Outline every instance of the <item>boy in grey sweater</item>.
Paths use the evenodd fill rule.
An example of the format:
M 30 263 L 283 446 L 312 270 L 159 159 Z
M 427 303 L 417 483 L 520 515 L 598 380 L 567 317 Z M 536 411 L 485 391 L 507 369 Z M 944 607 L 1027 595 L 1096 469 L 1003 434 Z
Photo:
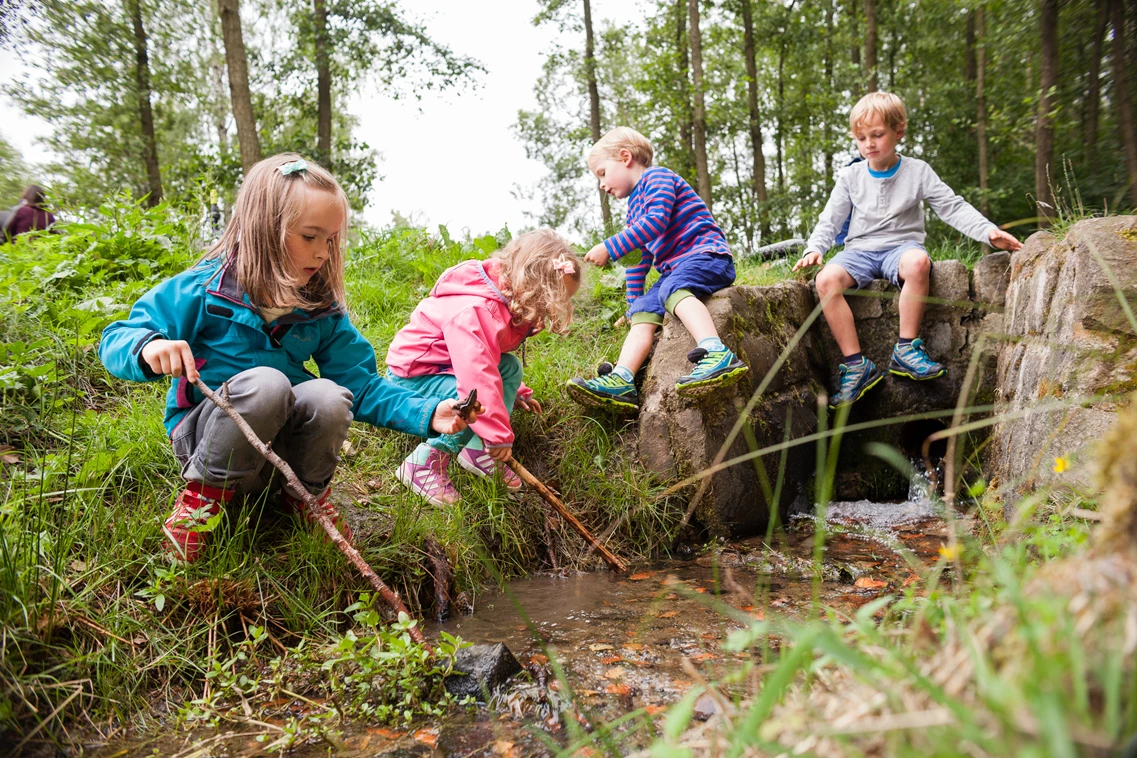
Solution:
M 793 269 L 819 265 L 847 219 L 849 223 L 844 249 L 832 258 L 817 275 L 816 283 L 826 320 L 844 356 L 838 384 L 828 403 L 833 409 L 853 403 L 883 379 L 883 371 L 862 354 L 852 313 L 843 293 L 850 288 L 864 288 L 875 278 L 885 278 L 902 289 L 899 299 L 899 337 L 888 367 L 892 374 L 920 381 L 938 378 L 947 372 L 943 365 L 932 360 L 918 336 L 930 284 L 932 262 L 924 247 L 925 234 L 922 201 L 926 201 L 942 220 L 973 239 L 1006 250 L 1019 250 L 1021 243 L 987 219 L 946 185 L 926 162 L 898 155 L 895 148 L 905 132 L 907 120 L 904 104 L 896 95 L 879 91 L 862 97 L 850 114 L 851 133 L 864 160 L 840 170 L 833 191 L 806 246 L 806 252 Z

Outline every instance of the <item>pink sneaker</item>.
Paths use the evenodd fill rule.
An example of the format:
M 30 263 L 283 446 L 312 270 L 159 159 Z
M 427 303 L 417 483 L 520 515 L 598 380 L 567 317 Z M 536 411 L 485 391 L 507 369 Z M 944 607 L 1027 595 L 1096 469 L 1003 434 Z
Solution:
M 397 471 L 397 478 L 413 492 L 422 497 L 434 506 L 444 506 L 458 501 L 461 497 L 448 478 L 447 470 L 451 454 L 432 448 L 425 464 L 415 464 L 408 459 L 404 460 Z
M 354 546 L 354 535 L 346 520 L 329 499 L 330 487 L 317 497 L 317 502 L 348 543 Z M 308 512 L 303 500 L 296 498 L 286 490 L 282 490 L 281 500 L 289 511 L 302 516 L 307 521 L 316 526 L 322 536 L 331 541 L 325 532 L 317 524 L 317 520 Z
M 217 488 L 196 482 L 190 482 L 180 495 L 170 516 L 166 519 L 163 529 L 168 541 L 166 547 L 176 560 L 186 563 L 193 563 L 199 558 L 208 540 L 209 533 L 200 529 L 219 513 L 222 506 L 232 500 L 235 491 Z
M 488 477 L 494 476 L 495 472 L 500 472 L 506 487 L 510 490 L 519 490 L 522 486 L 522 482 L 515 472 L 507 466 L 498 464 L 483 450 L 474 450 L 470 448 L 464 448 L 458 455 L 458 462 L 461 467 L 479 476 Z

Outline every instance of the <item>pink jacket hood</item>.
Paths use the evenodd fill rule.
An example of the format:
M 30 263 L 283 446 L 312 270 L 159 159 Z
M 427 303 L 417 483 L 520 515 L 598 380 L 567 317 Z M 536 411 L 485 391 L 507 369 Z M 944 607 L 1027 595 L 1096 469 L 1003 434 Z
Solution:
M 472 427 L 488 448 L 512 446 L 514 436 L 504 402 L 502 382 L 498 367 L 502 354 L 515 351 L 534 330 L 530 323 L 514 324 L 507 300 L 499 288 L 500 263 L 492 259 L 465 261 L 443 272 L 428 297 L 414 309 L 408 325 L 399 331 L 390 345 L 386 358 L 388 370 L 404 378 L 451 372 L 456 377 L 459 397 L 465 397 L 471 389 L 477 389 L 479 400 L 486 411 Z M 531 396 L 532 390 L 523 385 L 518 395 L 523 398 Z

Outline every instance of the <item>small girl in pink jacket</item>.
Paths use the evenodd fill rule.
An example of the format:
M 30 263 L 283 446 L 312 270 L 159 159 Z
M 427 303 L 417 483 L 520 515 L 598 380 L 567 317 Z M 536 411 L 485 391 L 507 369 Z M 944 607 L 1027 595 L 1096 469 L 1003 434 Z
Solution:
M 430 294 L 412 313 L 409 324 L 395 336 L 386 357 L 388 379 L 425 397 L 460 398 L 476 388 L 479 402 L 486 409 L 472 426 L 459 434 L 445 435 L 420 444 L 401 464 L 396 475 L 407 487 L 437 507 L 460 499 L 447 474 L 451 454 L 457 454 L 460 466 L 482 477 L 500 472 L 508 489 L 519 489 L 522 483 L 513 471 L 502 464 L 510 459 L 514 436 L 509 417 L 515 403 L 527 410 L 540 413 L 542 407 L 522 381 L 522 362 L 511 354 L 531 335 L 544 329 L 564 334 L 573 317 L 572 299 L 581 284 L 581 262 L 566 242 L 548 228 L 519 235 L 486 261 L 469 260 L 448 269 L 440 276 Z

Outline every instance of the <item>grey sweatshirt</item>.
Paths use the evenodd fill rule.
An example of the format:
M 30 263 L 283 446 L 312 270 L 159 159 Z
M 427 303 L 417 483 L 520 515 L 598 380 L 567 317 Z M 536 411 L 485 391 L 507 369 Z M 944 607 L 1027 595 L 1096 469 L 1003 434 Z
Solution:
M 826 253 L 851 212 L 850 228 L 845 243 L 846 249 L 881 251 L 891 249 L 907 241 L 925 242 L 924 216 L 920 201 L 925 201 L 941 219 L 962 233 L 985 244 L 993 224 L 943 182 L 927 163 L 916 158 L 904 156 L 891 177 L 879 178 L 870 175 L 867 159 L 847 167 L 838 173 L 834 189 L 807 243 L 806 252 Z

